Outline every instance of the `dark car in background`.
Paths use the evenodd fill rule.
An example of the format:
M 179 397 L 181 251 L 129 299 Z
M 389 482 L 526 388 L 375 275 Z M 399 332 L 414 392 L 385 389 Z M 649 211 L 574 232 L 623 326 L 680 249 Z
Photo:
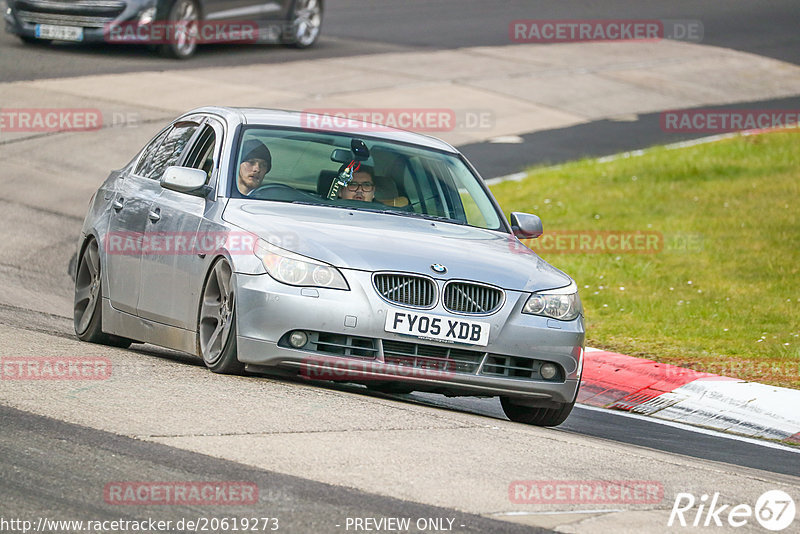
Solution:
M 293 47 L 304 48 L 313 45 L 319 36 L 323 13 L 323 0 L 6 0 L 7 6 L 4 15 L 6 31 L 18 35 L 25 43 L 48 43 L 53 41 L 126 43 L 151 44 L 165 56 L 183 59 L 193 55 L 198 44 L 210 42 L 239 42 L 282 43 Z M 206 35 L 203 29 L 212 29 Z

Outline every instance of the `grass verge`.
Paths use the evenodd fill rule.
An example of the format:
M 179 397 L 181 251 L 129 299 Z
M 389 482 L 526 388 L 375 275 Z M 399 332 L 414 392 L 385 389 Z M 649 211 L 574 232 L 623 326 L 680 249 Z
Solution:
M 800 388 L 800 134 L 790 131 L 738 137 L 679 149 L 652 148 L 640 156 L 605 161 L 583 160 L 552 168 L 533 168 L 524 181 L 499 183 L 491 188 L 505 211 L 537 213 L 544 222 L 545 236 L 527 243 L 547 261 L 571 275 L 579 285 L 587 322 L 587 345 L 708 372 L 787 387 Z

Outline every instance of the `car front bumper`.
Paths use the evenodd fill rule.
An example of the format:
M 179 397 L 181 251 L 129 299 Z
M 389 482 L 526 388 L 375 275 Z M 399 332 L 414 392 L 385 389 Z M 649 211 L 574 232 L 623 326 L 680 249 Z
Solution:
M 107 42 L 107 29 L 110 24 L 129 23 L 138 19 L 143 10 L 155 4 L 150 0 L 110 0 L 102 4 L 81 1 L 56 3 L 37 0 L 8 0 L 4 18 L 7 32 L 30 38 L 37 38 L 36 27 L 42 24 L 54 26 L 82 28 L 81 42 Z
M 439 342 L 385 331 L 384 325 L 391 310 L 409 310 L 383 300 L 372 287 L 371 272 L 342 270 L 350 286 L 350 291 L 289 286 L 276 281 L 268 275 L 236 274 L 238 358 L 252 370 L 282 369 L 312 379 L 358 382 L 406 382 L 415 389 L 454 395 L 474 395 L 524 397 L 533 402 L 569 403 L 575 399 L 580 380 L 585 332 L 582 316 L 572 321 L 560 321 L 520 313 L 529 293 L 506 291 L 506 303 L 492 315 L 468 316 L 449 313 L 440 306 L 423 312 L 450 318 L 479 320 L 491 324 L 488 347 Z M 554 362 L 561 370 L 556 378 L 547 381 L 536 374 L 543 362 Z M 303 331 L 311 341 L 302 348 L 294 348 L 286 341 L 292 331 Z
M 119 44 L 164 44 L 172 40 L 163 20 L 150 24 L 139 25 L 138 22 L 143 13 L 157 4 L 155 0 L 109 0 L 101 5 L 91 1 L 81 0 L 57 3 L 39 0 L 9 0 L 4 12 L 5 27 L 7 32 L 31 39 L 40 38 L 36 31 L 38 25 L 44 25 L 77 28 L 81 28 L 81 35 L 77 42 Z M 229 43 L 275 43 L 280 41 L 286 27 L 285 21 L 242 20 L 238 21 L 206 21 L 207 28 L 200 38 L 201 43 L 226 43 L 226 35 L 231 37 Z M 236 28 L 248 31 L 247 36 L 235 33 Z

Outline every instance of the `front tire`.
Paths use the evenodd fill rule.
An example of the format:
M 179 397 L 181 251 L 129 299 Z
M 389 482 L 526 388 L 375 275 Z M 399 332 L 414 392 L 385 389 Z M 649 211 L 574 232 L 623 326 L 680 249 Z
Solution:
M 162 56 L 177 59 L 188 59 L 195 53 L 197 46 L 197 34 L 200 15 L 198 4 L 193 0 L 174 0 L 169 8 L 166 18 L 170 34 L 169 42 L 159 46 L 159 51 Z
M 296 0 L 291 12 L 289 25 L 282 37 L 282 41 L 285 45 L 300 49 L 307 48 L 315 44 L 319 36 L 322 23 L 323 11 L 322 0 Z
M 96 240 L 91 239 L 85 247 L 78 262 L 75 279 L 74 304 L 74 327 L 77 337 L 82 341 L 126 348 L 133 342 L 129 339 L 102 332 L 102 281 L 99 249 Z
M 556 407 L 534 407 L 515 404 L 510 397 L 500 396 L 501 405 L 506 415 L 511 421 L 545 427 L 552 427 L 557 426 L 564 422 L 570 414 L 574 406 L 575 402 L 561 404 Z
M 198 323 L 198 351 L 206 366 L 213 372 L 223 374 L 244 374 L 244 364 L 238 360 L 235 330 L 235 293 L 232 268 L 225 259 L 220 259 L 215 262 L 210 271 L 204 286 L 200 303 Z

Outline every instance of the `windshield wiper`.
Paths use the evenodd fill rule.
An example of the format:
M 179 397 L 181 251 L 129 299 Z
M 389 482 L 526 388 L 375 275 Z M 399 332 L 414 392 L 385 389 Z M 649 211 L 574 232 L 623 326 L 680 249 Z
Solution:
M 295 200 L 292 204 L 319 206 L 332 207 L 342 209 L 367 212 L 394 215 L 415 218 L 420 218 L 461 225 L 468 225 L 467 222 L 445 217 L 406 211 L 392 210 L 368 207 L 346 206 L 339 205 Z
M 467 222 L 445 217 L 419 213 L 415 212 L 400 211 L 394 210 L 373 210 L 381 213 L 416 218 L 420 218 L 461 225 L 467 225 Z

